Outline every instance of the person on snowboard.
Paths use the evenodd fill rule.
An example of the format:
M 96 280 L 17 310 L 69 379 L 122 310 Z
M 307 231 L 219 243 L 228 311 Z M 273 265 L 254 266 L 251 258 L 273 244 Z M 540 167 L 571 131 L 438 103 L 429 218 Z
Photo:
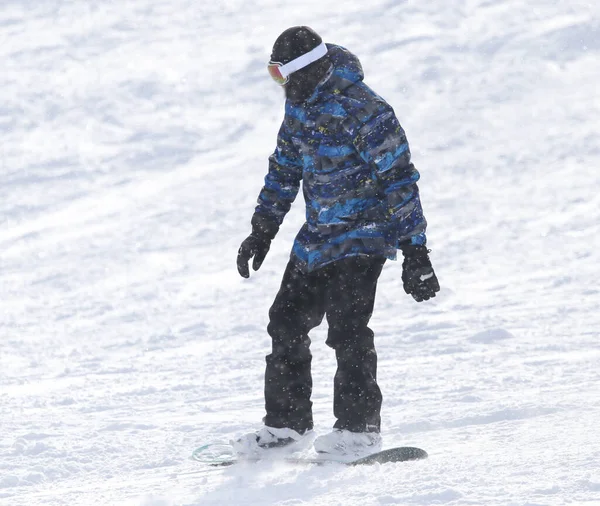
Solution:
M 377 359 L 373 332 L 368 326 L 373 310 L 377 282 L 386 259 L 396 259 L 397 248 L 404 254 L 402 278 L 404 290 L 418 302 L 435 297 L 439 284 L 428 255 L 425 232 L 426 228 L 417 185 L 419 174 L 413 165 L 406 136 L 391 107 L 364 83 L 362 67 L 356 56 L 341 46 L 324 43 L 315 31 L 305 25 L 286 29 L 275 42 L 268 67 L 270 75 L 286 91 L 285 115 L 252 220 L 252 233 L 242 242 L 237 259 L 239 275 L 249 278 L 248 262 L 253 258 L 253 269 L 258 271 L 302 183 L 306 207 L 306 221 L 296 237 L 279 291 L 269 312 L 268 332 L 272 340 L 272 351 L 266 358 L 264 427 L 233 442 L 234 448 L 241 454 L 313 441 L 311 358 L 309 332 L 326 318 L 329 326 L 326 344 L 335 350 L 337 365 L 334 381 L 334 431 L 314 439 L 315 451 L 341 457 L 358 457 L 381 450 L 380 415 L 382 395 L 376 380 Z

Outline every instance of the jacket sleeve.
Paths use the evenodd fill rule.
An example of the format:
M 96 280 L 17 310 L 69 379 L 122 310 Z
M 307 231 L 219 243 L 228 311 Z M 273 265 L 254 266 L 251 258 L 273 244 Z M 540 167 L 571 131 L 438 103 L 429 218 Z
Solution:
M 252 221 L 253 227 L 259 226 L 272 238 L 277 232 L 298 193 L 302 176 L 302 167 L 297 150 L 293 145 L 285 124 L 285 119 L 278 133 L 277 146 L 274 152 L 269 158 L 269 166 L 264 185 L 258 197 L 258 203 Z
M 426 244 L 426 221 L 422 210 L 417 183 L 420 177 L 419 173 L 411 162 L 411 154 L 404 130 L 399 123 L 391 107 L 386 104 L 375 108 L 369 108 L 372 112 L 356 119 L 353 135 L 353 143 L 362 158 L 371 166 L 382 197 L 385 201 L 388 218 L 391 224 L 392 232 L 396 237 L 396 247 L 401 247 L 408 244 L 419 245 Z

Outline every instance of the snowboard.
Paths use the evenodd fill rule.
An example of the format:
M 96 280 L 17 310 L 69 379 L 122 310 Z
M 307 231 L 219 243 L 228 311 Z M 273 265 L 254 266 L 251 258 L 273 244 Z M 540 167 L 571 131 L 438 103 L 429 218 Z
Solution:
M 315 457 L 297 456 L 268 453 L 263 456 L 245 456 L 240 459 L 229 445 L 209 444 L 197 448 L 192 454 L 191 459 L 215 467 L 222 467 L 229 466 L 239 463 L 268 462 L 280 462 L 289 464 L 310 465 L 338 464 L 349 466 L 369 465 L 402 462 L 424 459 L 428 457 L 427 452 L 419 448 L 411 447 L 396 447 L 380 451 L 361 458 L 348 461 L 341 461 L 322 455 Z

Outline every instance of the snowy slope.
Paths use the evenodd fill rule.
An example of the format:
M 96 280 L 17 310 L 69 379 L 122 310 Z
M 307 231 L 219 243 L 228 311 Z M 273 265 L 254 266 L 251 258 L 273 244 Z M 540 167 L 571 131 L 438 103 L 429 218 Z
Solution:
M 0 10 L 0 505 L 182 505 L 600 504 L 600 290 L 597 285 L 600 271 L 600 8 L 596 2 L 539 0 L 359 1 L 222 0 L 96 0 L 4 0 Z M 261 270 L 245 281 L 235 271 L 236 249 L 245 235 L 283 112 L 283 96 L 264 71 L 272 43 L 282 30 L 295 24 L 310 24 L 328 41 L 346 46 L 362 59 L 368 82 L 394 106 L 411 144 L 413 160 L 422 173 L 421 189 L 432 256 L 443 290 L 433 302 L 416 304 L 402 292 L 400 263 L 388 263 L 382 276 L 373 323 L 380 359 L 379 376 L 384 395 L 383 428 L 386 445 L 416 445 L 430 452 L 428 461 L 368 468 L 312 468 L 262 464 L 210 471 L 187 459 L 199 443 L 227 439 L 260 426 L 263 362 L 268 349 L 267 314 L 304 211 L 299 197 Z M 324 345 L 325 327 L 313 332 L 315 421 L 320 432 L 330 428 L 334 354 Z

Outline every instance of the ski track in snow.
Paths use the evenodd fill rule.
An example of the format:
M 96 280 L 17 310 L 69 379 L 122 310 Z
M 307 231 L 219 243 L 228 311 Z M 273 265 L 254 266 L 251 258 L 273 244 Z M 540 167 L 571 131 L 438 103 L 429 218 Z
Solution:
M 339 2 L 142 0 L 123 1 L 7 0 L 0 7 L 0 270 L 0 505 L 263 505 L 600 504 L 600 290 L 598 286 L 600 259 L 600 94 L 600 9 L 595 2 L 492 0 Z M 359 468 L 290 466 L 270 463 L 209 470 L 187 459 L 196 445 L 228 439 L 260 426 L 264 354 L 268 353 L 267 310 L 277 290 L 293 238 L 303 219 L 303 202 L 299 196 L 260 272 L 243 281 L 235 270 L 235 254 L 246 233 L 283 113 L 283 97 L 264 71 L 272 43 L 282 30 L 295 24 L 309 24 L 330 41 L 346 46 L 361 58 L 368 83 L 394 106 L 411 144 L 414 164 L 422 171 L 421 189 L 433 262 L 444 289 L 434 301 L 417 305 L 402 292 L 400 263 L 388 262 L 382 276 L 372 325 L 377 337 L 385 445 L 421 446 L 431 454 L 427 461 Z M 326 328 L 313 331 L 315 421 L 320 432 L 330 428 L 334 355 L 324 344 Z

